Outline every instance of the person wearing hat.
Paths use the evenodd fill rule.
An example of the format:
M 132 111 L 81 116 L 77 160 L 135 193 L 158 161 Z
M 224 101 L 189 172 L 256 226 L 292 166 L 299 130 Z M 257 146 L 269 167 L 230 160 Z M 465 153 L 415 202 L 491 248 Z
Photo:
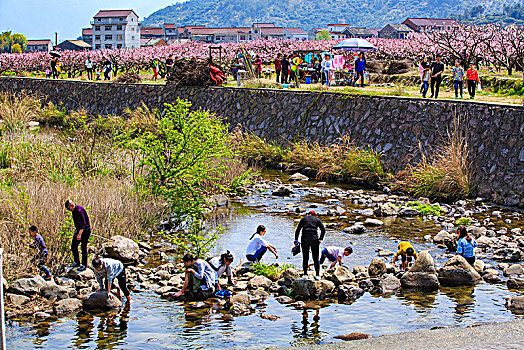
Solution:
M 299 243 L 299 237 L 301 234 L 301 242 L 302 248 L 304 277 L 306 280 L 309 263 L 309 252 L 311 249 L 313 262 L 315 267 L 315 272 L 316 274 L 315 279 L 320 281 L 320 273 L 319 250 L 320 244 L 324 238 L 325 232 L 325 228 L 321 221 L 316 214 L 315 211 L 309 211 L 306 216 L 301 219 L 295 232 L 295 239 L 294 243 L 297 247 Z M 320 237 L 318 235 L 318 228 L 321 232 Z
M 442 56 L 443 55 L 437 54 L 436 59 L 436 61 L 432 62 L 430 69 L 431 71 L 431 98 L 436 97 L 434 98 L 438 98 L 439 90 L 442 80 L 442 74 L 445 68 L 445 64 L 441 62 Z

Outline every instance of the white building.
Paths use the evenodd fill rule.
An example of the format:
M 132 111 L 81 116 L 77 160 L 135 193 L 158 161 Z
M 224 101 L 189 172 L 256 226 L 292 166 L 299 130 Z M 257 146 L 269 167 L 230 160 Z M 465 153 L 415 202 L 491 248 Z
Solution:
M 50 39 L 44 39 L 42 40 L 27 40 L 27 45 L 26 52 L 48 52 L 50 51 L 54 48 Z
M 100 10 L 94 17 L 92 23 L 92 31 L 93 35 L 92 48 L 96 49 L 135 48 L 140 47 L 140 29 L 139 16 L 132 10 Z
M 308 40 L 308 33 L 305 31 L 299 28 L 284 28 L 284 35 L 286 39 L 291 39 L 297 41 L 303 41 Z

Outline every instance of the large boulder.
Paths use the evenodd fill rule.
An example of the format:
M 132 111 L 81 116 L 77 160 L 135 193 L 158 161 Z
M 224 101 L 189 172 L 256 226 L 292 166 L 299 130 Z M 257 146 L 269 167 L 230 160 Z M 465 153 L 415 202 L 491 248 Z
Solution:
M 344 228 L 343 231 L 344 233 L 353 234 L 360 234 L 364 232 L 365 231 L 365 227 L 363 223 L 361 222 L 357 222 L 357 223 L 349 227 Z
M 83 298 L 83 308 L 87 310 L 107 310 L 116 309 L 122 307 L 122 302 L 115 296 L 112 298 L 107 298 L 107 291 L 98 291 L 91 294 Z
M 72 298 L 68 298 L 66 299 L 60 300 L 55 306 L 55 311 L 58 316 L 68 315 L 75 314 L 81 311 L 83 303 L 80 299 Z
M 304 175 L 299 173 L 295 173 L 289 177 L 289 181 L 308 181 L 309 179 L 308 177 Z
M 398 216 L 403 217 L 410 217 L 417 216 L 420 214 L 418 210 L 414 208 L 408 207 L 402 207 L 398 213 Z
M 291 186 L 281 185 L 272 192 L 272 195 L 277 196 L 288 196 L 295 193 Z
M 10 293 L 26 295 L 34 295 L 40 293 L 40 289 L 46 282 L 42 277 L 38 276 L 37 277 L 20 279 L 16 281 L 10 286 L 8 290 Z
M 69 289 L 62 286 L 60 286 L 52 282 L 46 282 L 40 289 L 40 295 L 49 300 L 53 299 L 57 301 L 64 300 L 62 299 L 67 299 L 71 296 L 70 295 Z
M 445 239 L 450 237 L 450 233 L 449 232 L 445 230 L 441 230 L 433 239 L 433 242 L 437 244 L 443 244 L 445 240 Z
M 524 314 L 524 296 L 514 296 L 507 299 L 505 305 L 509 310 L 515 313 L 520 314 Z
M 290 268 L 286 270 L 280 275 L 280 279 L 278 280 L 278 284 L 283 286 L 290 287 L 292 286 L 295 280 L 300 278 L 300 274 L 297 270 L 293 268 Z
M 437 277 L 435 273 L 419 272 L 407 272 L 402 276 L 400 280 L 402 288 L 406 289 L 429 290 L 438 290 L 440 285 Z
M 504 277 L 505 276 L 517 276 L 524 275 L 524 269 L 522 265 L 518 264 L 513 264 L 503 270 Z
M 388 202 L 384 202 L 386 203 L 380 203 L 374 211 L 375 216 L 380 217 L 394 216 L 398 215 L 399 209 L 399 208 L 394 205 L 395 204 Z
M 399 289 L 401 288 L 401 284 L 399 279 L 393 275 L 391 274 L 385 274 L 381 279 L 378 284 L 378 292 L 382 294 L 389 294 L 394 293 Z
M 237 293 L 231 297 L 229 302 L 233 305 L 234 304 L 236 303 L 249 306 L 251 302 L 251 299 L 249 295 L 244 293 Z
M 507 261 L 511 262 L 512 261 L 520 261 L 522 257 L 522 252 L 517 248 L 503 248 L 495 251 L 493 255 L 493 259 L 498 260 Z
M 337 290 L 338 300 L 340 302 L 348 301 L 352 301 L 357 299 L 363 295 L 365 291 L 357 286 L 345 284 L 343 285 L 338 286 Z
M 11 294 L 9 293 L 5 295 L 5 297 L 8 302 L 17 306 L 21 306 L 25 304 L 31 300 L 32 299 L 28 297 L 23 295 L 15 294 Z
M 333 282 L 337 285 L 344 284 L 342 283 L 350 282 L 355 280 L 355 276 L 354 275 L 347 267 L 343 266 L 336 266 L 335 268 L 329 269 L 324 272 L 323 277 L 325 279 Z
M 272 282 L 270 279 L 264 276 L 256 276 L 249 280 L 248 284 L 248 288 L 253 289 L 257 289 L 261 287 L 265 289 L 267 289 L 271 286 Z
M 122 261 L 123 263 L 130 264 L 137 264 L 140 254 L 140 248 L 136 242 L 128 238 L 121 236 L 113 236 L 110 242 L 105 242 L 103 245 L 103 249 L 102 256 L 107 257 Z
M 443 285 L 447 286 L 451 286 L 472 285 L 476 283 L 481 280 L 481 276 L 479 274 L 462 256 L 456 255 L 447 261 L 445 265 L 438 270 L 438 276 L 439 282 Z
M 473 267 L 479 274 L 483 275 L 486 267 L 486 265 L 483 260 L 477 259 L 476 260 L 473 265 Z
M 409 272 L 421 272 L 433 274 L 436 274 L 436 270 L 434 260 L 432 256 L 427 251 L 423 251 L 418 254 L 418 255 L 416 260 L 413 265 L 409 270 Z
M 324 280 L 319 281 L 307 279 L 298 279 L 293 282 L 293 293 L 298 296 L 304 299 L 313 300 L 323 300 L 328 298 L 332 293 L 335 287 L 334 283 L 330 281 Z
M 373 258 L 368 268 L 368 270 L 369 276 L 373 277 L 377 277 L 381 276 L 387 272 L 387 267 L 384 261 L 380 258 Z
M 80 272 L 75 268 L 70 268 L 66 273 L 65 277 L 75 280 L 80 281 L 87 281 L 95 278 L 95 274 L 94 273 L 90 268 L 86 268 L 86 270 Z
M 360 288 L 366 292 L 371 292 L 375 287 L 374 283 L 369 279 L 366 279 L 359 281 L 359 288 Z
M 507 281 L 507 287 L 511 289 L 524 289 L 524 278 L 520 278 L 514 277 L 513 278 L 509 278 Z

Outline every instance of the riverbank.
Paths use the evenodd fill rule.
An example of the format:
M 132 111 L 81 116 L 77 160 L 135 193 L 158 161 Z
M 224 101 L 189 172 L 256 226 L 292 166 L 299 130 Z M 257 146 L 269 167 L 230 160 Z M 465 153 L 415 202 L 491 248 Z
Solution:
M 474 349 L 520 349 L 524 348 L 524 320 L 516 320 L 508 322 L 476 325 L 465 327 L 459 327 L 445 328 L 430 330 L 421 330 L 391 335 L 386 335 L 374 338 L 350 341 L 345 343 L 333 343 L 331 344 L 285 348 L 290 350 L 304 349 L 319 350 L 349 349 L 372 350 L 379 350 L 383 349 L 394 350 L 417 350 L 422 348 L 435 350 Z M 276 350 L 283 350 L 284 348 L 270 348 Z

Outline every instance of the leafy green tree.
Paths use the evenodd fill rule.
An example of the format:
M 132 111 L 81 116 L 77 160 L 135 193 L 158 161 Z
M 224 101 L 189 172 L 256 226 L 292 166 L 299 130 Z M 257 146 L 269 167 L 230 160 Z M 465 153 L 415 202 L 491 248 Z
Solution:
M 14 34 L 10 31 L 5 31 L 0 36 L 0 52 L 8 52 L 6 53 L 15 52 L 24 52 L 27 46 L 27 40 L 25 36 L 21 34 L 16 33 Z M 12 46 L 19 44 L 14 51 Z
M 15 43 L 17 44 L 12 45 L 11 52 L 14 53 L 22 53 L 22 49 L 20 45 L 21 44 Z
M 16 33 L 11 36 L 13 44 L 13 45 L 18 44 L 23 52 L 24 52 L 27 47 L 27 40 L 25 36 L 21 34 L 17 33 Z
M 331 38 L 331 36 L 328 30 L 322 30 L 317 33 L 315 37 L 315 40 L 330 40 Z

